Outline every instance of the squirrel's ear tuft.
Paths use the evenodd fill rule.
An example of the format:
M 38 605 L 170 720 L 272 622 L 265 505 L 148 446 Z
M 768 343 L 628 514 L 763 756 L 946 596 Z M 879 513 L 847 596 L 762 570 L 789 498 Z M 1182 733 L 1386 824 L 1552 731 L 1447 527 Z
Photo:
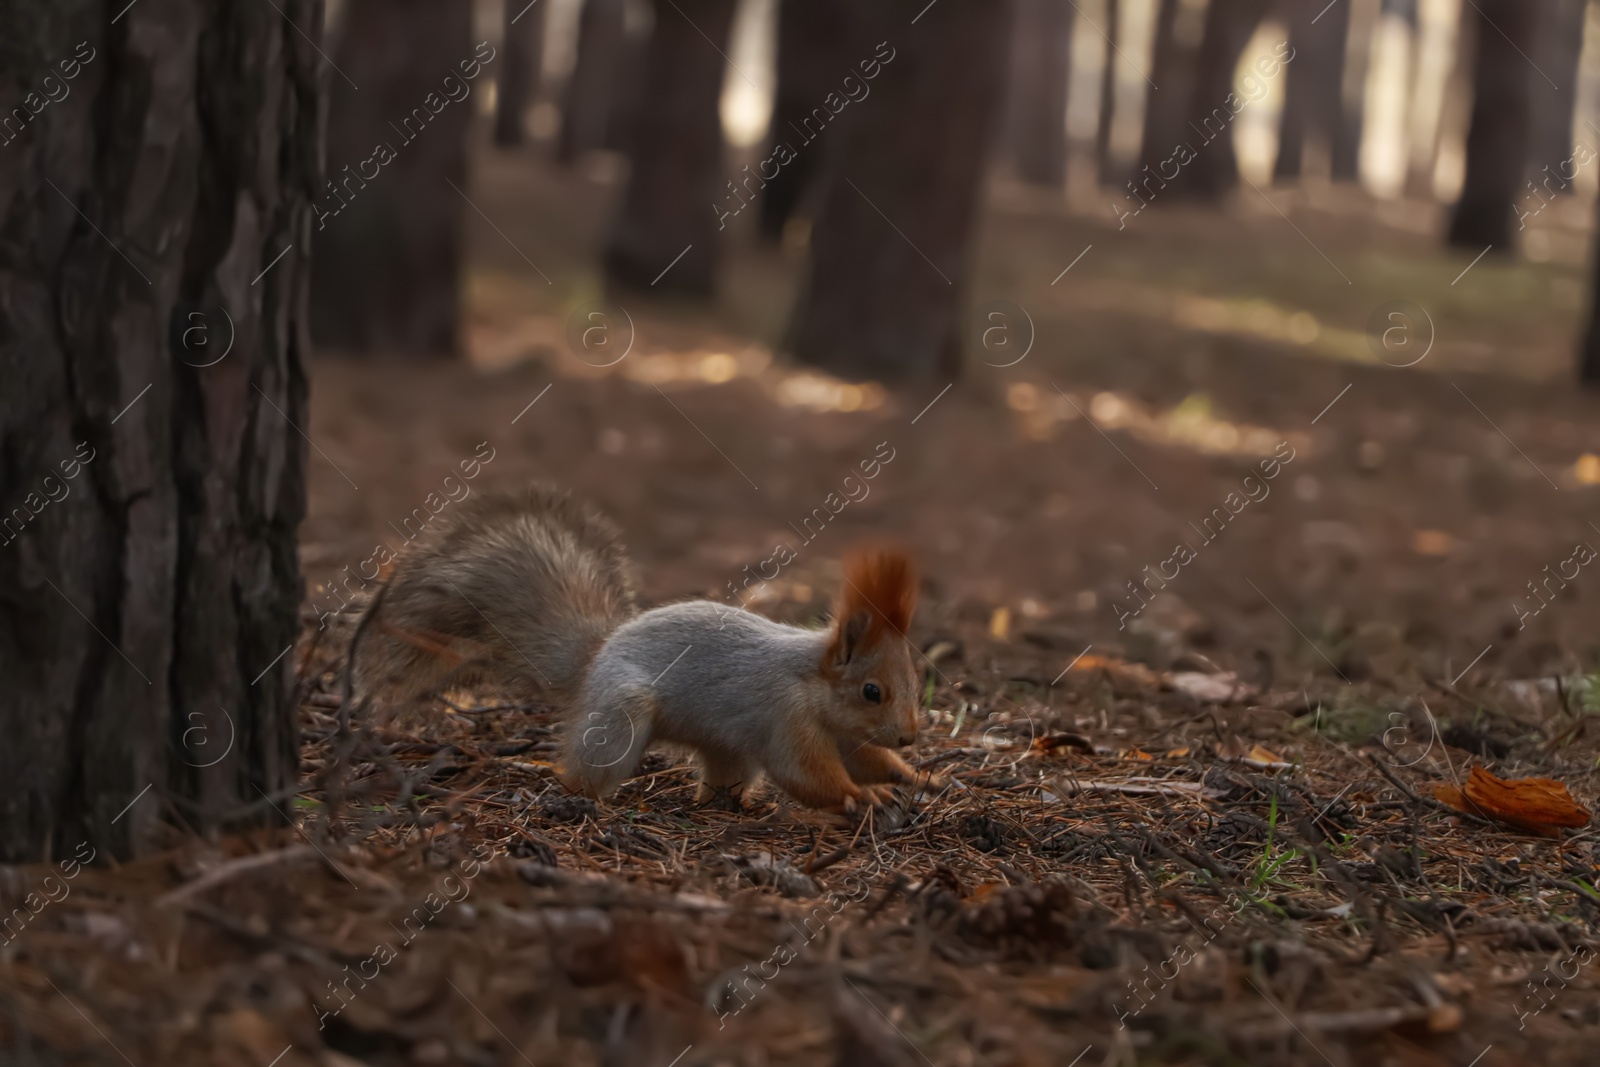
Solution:
M 918 575 L 909 555 L 899 549 L 880 549 L 857 550 L 845 558 L 844 580 L 835 610 L 830 654 L 834 662 L 845 662 L 853 656 L 859 647 L 875 643 L 891 630 L 897 636 L 907 634 L 917 601 Z

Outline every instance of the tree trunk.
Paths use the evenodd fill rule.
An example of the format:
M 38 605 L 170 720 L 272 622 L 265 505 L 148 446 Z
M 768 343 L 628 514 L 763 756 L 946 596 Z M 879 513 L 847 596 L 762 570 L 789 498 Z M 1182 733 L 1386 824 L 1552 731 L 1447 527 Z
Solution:
M 1528 155 L 1527 142 L 1531 81 L 1536 75 L 1525 56 L 1531 47 L 1536 15 L 1535 7 L 1520 0 L 1478 0 L 1470 16 L 1477 24 L 1473 103 L 1466 144 L 1464 186 L 1453 213 L 1448 238 L 1450 245 L 1476 249 L 1491 245 L 1505 251 L 1511 245 L 1515 223 L 1513 207 L 1522 190 Z
M 1180 0 L 1160 0 L 1157 16 L 1150 77 L 1156 87 L 1146 96 L 1145 113 L 1140 152 L 1140 173 L 1158 173 L 1162 162 L 1170 158 L 1178 143 L 1187 139 L 1186 120 L 1189 97 L 1194 78 L 1197 54 L 1195 48 L 1184 43 L 1179 36 L 1179 23 L 1184 5 Z
M 202 831 L 242 822 L 238 809 L 297 780 L 297 740 L 291 695 L 300 585 L 296 533 L 304 512 L 307 330 L 307 256 L 319 154 L 317 53 L 321 0 L 279 0 L 279 7 L 194 0 L 85 0 L 64 10 L 0 3 L 0 99 L 21 101 L 47 83 L 68 89 L 23 130 L 8 130 L 0 162 L 0 528 L 0 736 L 0 863 L 132 855 L 158 845 L 164 808 Z M 250 821 L 281 822 L 270 810 Z
M 931 7 L 918 0 L 888 0 L 858 7 L 859 28 L 855 36 L 881 64 L 870 103 L 844 111 L 835 168 L 830 172 L 814 232 L 807 280 L 790 327 L 788 348 L 799 360 L 854 379 L 927 380 L 959 371 L 962 300 L 971 265 L 977 215 L 993 117 L 1003 87 L 1003 69 L 1009 30 L 1008 5 L 968 0 L 947 0 Z M 907 23 L 925 7 L 919 21 L 908 30 Z
M 1345 0 L 1328 7 L 1325 0 L 1289 0 L 1290 43 L 1294 58 L 1285 69 L 1285 93 L 1274 179 L 1291 180 L 1302 175 L 1304 148 L 1309 139 L 1331 153 L 1341 119 L 1342 88 L 1349 31 L 1350 3 Z
M 724 153 L 719 104 L 727 63 L 725 58 L 736 5 L 735 0 L 678 0 L 657 6 L 630 146 L 630 174 L 623 204 L 602 257 L 608 287 L 707 297 L 713 292 L 718 206 L 727 196 L 721 189 Z
M 1587 326 L 1579 353 L 1579 379 L 1591 387 L 1600 386 L 1600 229 L 1596 229 L 1594 238 L 1595 250 L 1589 263 L 1591 301 Z
M 1350 11 L 1343 13 L 1347 22 L 1345 56 L 1339 106 L 1340 112 L 1332 146 L 1331 174 L 1335 181 L 1358 181 L 1360 154 L 1364 131 L 1364 104 L 1373 33 L 1380 12 L 1378 0 L 1348 0 Z M 1335 7 L 1345 7 L 1344 0 Z
M 1012 38 L 1007 135 L 1019 178 L 1031 184 L 1057 189 L 1064 183 L 1067 149 L 1065 125 L 1071 49 L 1076 11 L 1066 0 L 1017 0 Z
M 843 75 L 858 58 L 847 54 L 847 41 L 838 28 L 849 20 L 849 0 L 781 0 L 778 15 L 775 100 L 771 124 L 772 152 L 766 157 L 772 160 L 779 144 L 787 146 L 794 159 L 776 169 L 761 197 L 761 233 L 766 239 L 777 241 L 822 167 L 825 140 L 813 146 L 808 142 L 804 124 L 814 108 L 823 107 L 827 93 L 839 90 Z
M 1538 7 L 1535 49 L 1530 55 L 1544 76 L 1535 71 L 1531 83 L 1530 169 L 1541 199 L 1570 193 L 1577 168 L 1573 160 L 1573 131 L 1587 0 L 1548 0 Z
M 332 81 L 327 143 L 327 182 L 316 204 L 315 281 L 312 290 L 313 329 L 319 343 L 364 353 L 452 356 L 459 348 L 466 184 L 466 134 L 473 106 L 469 95 L 497 56 L 492 46 L 471 46 L 471 0 L 348 0 L 335 63 L 360 91 L 339 77 Z
M 1114 180 L 1111 142 L 1115 115 L 1116 91 L 1116 68 L 1119 57 L 1114 43 L 1118 36 L 1118 0 L 1106 0 L 1105 9 L 1106 25 L 1103 29 L 1106 36 L 1100 91 L 1095 148 L 1097 174 L 1100 184 L 1109 184 Z
M 504 0 L 503 51 L 497 85 L 494 142 L 501 147 L 518 147 L 526 142 L 525 117 L 528 106 L 537 97 L 541 81 L 545 18 L 550 0 Z
M 1215 201 L 1238 183 L 1238 167 L 1232 138 L 1234 113 L 1228 102 L 1233 96 L 1234 73 L 1240 57 L 1270 5 L 1270 0 L 1211 0 L 1206 12 L 1204 33 L 1199 53 L 1194 90 L 1190 102 L 1189 125 L 1197 155 L 1177 181 L 1182 194 Z
M 580 15 L 574 65 L 563 94 L 563 115 L 558 147 L 558 160 L 569 164 L 585 153 L 605 147 L 616 101 L 620 62 L 625 48 L 625 0 L 585 0 Z

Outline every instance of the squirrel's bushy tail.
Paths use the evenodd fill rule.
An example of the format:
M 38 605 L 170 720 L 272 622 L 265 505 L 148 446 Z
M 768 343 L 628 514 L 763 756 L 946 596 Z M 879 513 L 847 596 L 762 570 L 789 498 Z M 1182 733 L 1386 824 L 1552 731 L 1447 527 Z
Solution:
M 465 502 L 400 556 L 379 595 L 374 598 L 351 643 L 350 668 L 355 689 L 368 696 L 382 692 L 409 699 L 452 682 L 494 680 L 521 690 L 540 690 L 564 706 L 572 700 L 595 653 L 610 633 L 637 612 L 634 577 L 615 526 L 594 510 L 551 488 L 536 486 L 518 495 L 487 494 Z

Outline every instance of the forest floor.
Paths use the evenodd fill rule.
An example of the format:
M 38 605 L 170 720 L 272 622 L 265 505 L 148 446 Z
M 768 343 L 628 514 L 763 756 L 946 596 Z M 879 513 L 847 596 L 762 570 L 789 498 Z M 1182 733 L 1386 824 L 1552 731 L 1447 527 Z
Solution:
M 1244 192 L 1223 212 L 1151 208 L 1121 230 L 1102 204 L 1080 211 L 1001 181 L 994 193 L 974 295 L 974 356 L 965 379 L 896 392 L 808 375 L 773 359 L 797 263 L 737 229 L 714 311 L 636 301 L 598 309 L 593 254 L 616 183 L 601 169 L 565 174 L 530 153 L 480 158 L 473 194 L 470 366 L 324 358 L 313 371 L 305 640 L 298 652 L 306 784 L 279 830 L 209 844 L 176 837 L 169 852 L 116 870 L 85 869 L 0 957 L 4 1063 L 605 1065 L 609 1067 L 1224 1064 L 1481 1066 L 1593 1063 L 1600 1004 L 1592 963 L 1600 908 L 1593 827 L 1538 832 L 1440 803 L 1478 767 L 1504 779 L 1555 778 L 1589 809 L 1600 796 L 1600 590 L 1576 546 L 1600 544 L 1600 403 L 1564 384 L 1583 291 L 1584 205 L 1545 211 L 1537 264 L 1441 251 L 1434 207 L 1372 205 L 1346 190 Z M 839 553 L 864 538 L 898 537 L 920 557 L 924 598 L 910 636 L 926 660 L 927 713 L 912 757 L 948 783 L 850 827 L 770 793 L 745 812 L 695 806 L 690 763 L 664 752 L 604 805 L 565 796 L 552 778 L 553 710 L 505 693 L 455 694 L 430 717 L 375 722 L 337 833 L 328 832 L 323 788 L 349 612 L 340 593 L 381 545 L 400 547 L 429 495 L 470 457 L 484 458 L 473 492 L 549 478 L 597 504 L 621 525 L 650 601 L 725 596 L 785 543 L 797 558 L 743 596 L 777 619 L 819 623 L 837 586 Z M 50 872 L 5 870 L 4 901 L 21 896 Z M 1372 347 L 1402 299 L 1407 346 Z M 573 325 L 599 321 L 614 349 L 569 343 Z M 1140 583 L 1188 547 L 1175 577 Z M 983 332 L 1005 299 L 1004 336 Z

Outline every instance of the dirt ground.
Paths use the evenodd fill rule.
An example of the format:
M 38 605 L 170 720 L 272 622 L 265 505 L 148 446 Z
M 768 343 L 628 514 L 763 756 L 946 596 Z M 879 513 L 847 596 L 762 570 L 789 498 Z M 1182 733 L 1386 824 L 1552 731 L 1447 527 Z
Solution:
M 1245 191 L 1222 212 L 1152 207 L 1121 229 L 1098 197 L 1065 202 L 998 180 L 983 237 L 967 376 L 899 392 L 823 379 L 773 358 L 800 254 L 732 234 L 719 306 L 709 311 L 599 294 L 594 255 L 617 179 L 604 161 L 566 174 L 529 152 L 480 157 L 473 187 L 470 363 L 424 364 L 323 355 L 313 370 L 303 719 L 307 783 L 280 830 L 207 845 L 176 837 L 171 852 L 117 871 L 87 868 L 0 953 L 0 1059 L 14 1064 L 309 1064 L 882 1065 L 1383 1064 L 1464 1067 L 1595 1062 L 1595 830 L 1575 827 L 1549 839 L 1440 805 L 1433 786 L 1468 781 L 1468 768 L 1557 779 L 1590 809 L 1598 794 L 1600 577 L 1567 577 L 1581 543 L 1600 546 L 1598 402 L 1565 383 L 1584 292 L 1587 204 L 1542 213 L 1536 263 L 1441 252 L 1434 206 L 1369 204 L 1347 189 Z M 430 519 L 429 494 L 475 457 L 474 493 L 549 479 L 596 503 L 621 525 L 650 602 L 738 595 L 786 622 L 824 618 L 845 549 L 868 538 L 904 541 L 925 573 L 913 640 L 924 655 L 930 696 L 914 759 L 948 781 L 852 828 L 769 794 L 746 812 L 694 806 L 690 764 L 665 753 L 603 806 L 564 796 L 551 775 L 555 712 L 497 694 L 459 694 L 424 721 L 376 723 L 333 833 L 323 784 L 338 702 L 337 667 L 366 562 Z M 773 580 L 734 594 L 783 543 L 797 555 Z M 2 900 L 19 897 L 51 872 L 8 869 Z

